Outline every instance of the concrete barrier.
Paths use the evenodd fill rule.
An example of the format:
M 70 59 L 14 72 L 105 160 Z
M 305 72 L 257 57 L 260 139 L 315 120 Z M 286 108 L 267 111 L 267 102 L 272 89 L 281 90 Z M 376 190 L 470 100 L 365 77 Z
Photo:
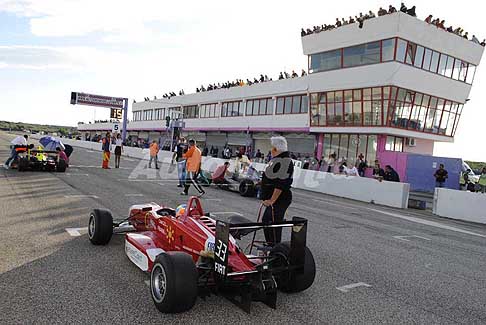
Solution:
M 379 182 L 375 179 L 360 177 L 347 177 L 343 175 L 337 175 L 318 171 L 306 170 L 299 168 L 295 168 L 293 186 L 295 188 L 351 199 L 364 202 L 370 202 L 381 205 L 405 209 L 408 205 L 409 190 L 410 185 L 406 183 L 384 182 Z M 123 155 L 129 157 L 146 160 L 149 160 L 149 149 L 145 149 L 132 147 L 124 147 Z M 97 151 L 101 151 L 101 143 L 89 142 L 79 140 L 65 139 L 61 139 L 65 144 Z M 206 171 L 212 172 L 227 160 L 219 158 L 207 157 L 202 157 L 202 169 Z M 158 160 L 164 162 L 170 162 L 173 154 L 168 151 L 159 151 Z M 266 164 L 260 163 L 252 163 L 258 171 L 264 171 Z M 229 170 L 234 170 L 235 163 L 235 159 L 231 159 Z
M 455 219 L 479 223 L 486 224 L 486 195 L 481 193 L 477 193 L 441 188 L 436 188 L 434 194 L 433 213 L 439 216 Z
M 373 203 L 393 207 L 405 209 L 408 205 L 409 189 L 410 185 L 406 183 L 386 182 L 387 181 L 380 182 L 374 179 L 361 177 L 350 177 L 323 172 L 307 170 L 296 168 L 294 174 L 294 178 L 293 187 L 305 190 L 327 194 L 359 201 Z

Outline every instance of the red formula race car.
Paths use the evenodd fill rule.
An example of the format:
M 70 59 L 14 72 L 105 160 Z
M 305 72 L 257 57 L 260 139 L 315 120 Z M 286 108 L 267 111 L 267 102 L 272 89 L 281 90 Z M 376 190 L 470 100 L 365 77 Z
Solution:
M 311 286 L 315 277 L 315 263 L 312 253 L 306 246 L 307 219 L 295 217 L 290 221 L 277 222 L 270 224 L 250 221 L 240 216 L 229 217 L 227 222 L 214 219 L 211 214 L 205 214 L 198 198 L 192 196 L 189 200 L 184 213 L 177 215 L 175 209 L 153 203 L 132 206 L 129 211 L 129 217 L 116 223 L 109 211 L 96 209 L 90 214 L 88 230 L 89 240 L 96 245 L 106 245 L 110 240 L 113 233 L 125 232 L 125 251 L 129 259 L 143 271 L 150 273 L 150 290 L 154 304 L 162 313 L 174 313 L 186 311 L 192 308 L 198 296 L 205 297 L 211 294 L 218 294 L 227 298 L 246 312 L 250 312 L 251 301 L 260 301 L 272 308 L 276 308 L 277 298 L 277 290 L 290 293 L 303 291 Z M 291 228 L 291 240 L 272 246 L 255 240 L 257 230 Z M 244 236 L 251 238 L 246 252 L 236 243 Z

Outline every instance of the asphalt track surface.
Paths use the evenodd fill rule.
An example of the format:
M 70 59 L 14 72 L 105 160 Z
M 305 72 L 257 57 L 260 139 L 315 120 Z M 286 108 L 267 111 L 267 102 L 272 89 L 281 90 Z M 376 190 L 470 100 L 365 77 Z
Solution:
M 309 218 L 308 243 L 317 264 L 316 282 L 309 290 L 298 294 L 279 294 L 277 310 L 273 310 L 260 303 L 253 303 L 251 314 L 246 314 L 222 297 L 212 296 L 204 301 L 200 298 L 190 312 L 174 315 L 162 315 L 154 307 L 146 281 L 150 278 L 129 261 L 124 252 L 122 235 L 116 235 L 106 247 L 94 247 L 89 242 L 85 231 L 90 210 L 97 207 L 110 209 L 116 216 L 125 216 L 131 204 L 155 201 L 174 206 L 184 202 L 172 176 L 168 176 L 169 165 L 162 165 L 160 175 L 150 169 L 147 180 L 146 161 L 122 159 L 122 169 L 102 170 L 100 153 L 76 148 L 71 159 L 71 166 L 65 174 L 0 170 L 0 324 L 107 323 L 158 323 L 215 324 L 232 323 L 253 324 L 257 323 L 344 324 L 369 323 L 475 324 L 486 323 L 486 227 L 439 218 L 412 210 L 404 211 L 296 190 L 289 214 Z M 230 212 L 237 212 L 255 220 L 259 202 L 255 199 L 243 198 L 235 193 L 209 188 L 202 204 L 206 211 L 216 212 L 223 220 Z M 0 160 L 4 161 L 9 154 L 8 143 L 13 137 L 0 132 Z M 71 236 L 65 228 L 79 228 L 81 236 Z

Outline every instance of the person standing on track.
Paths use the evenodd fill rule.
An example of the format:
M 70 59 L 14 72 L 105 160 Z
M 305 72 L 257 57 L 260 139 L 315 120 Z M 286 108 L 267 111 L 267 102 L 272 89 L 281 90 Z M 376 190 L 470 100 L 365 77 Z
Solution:
M 188 142 L 189 147 L 187 152 L 183 156 L 186 160 L 186 181 L 184 186 L 184 190 L 180 195 L 188 195 L 188 191 L 191 184 L 194 186 L 199 193 L 199 197 L 205 194 L 205 192 L 200 185 L 196 182 L 196 178 L 201 166 L 201 151 L 196 145 L 195 140 L 191 139 Z
M 123 143 L 122 138 L 120 133 L 118 133 L 115 142 L 115 168 L 119 168 L 120 166 L 121 155 L 123 150 Z
M 6 169 L 10 168 L 11 163 L 18 157 L 18 149 L 21 148 L 27 147 L 27 145 L 28 135 L 24 135 L 22 136 L 18 136 L 11 141 L 11 145 L 10 146 L 11 152 L 10 156 L 5 163 L 4 166 Z
M 179 182 L 178 187 L 182 187 L 184 186 L 184 182 L 186 170 L 185 171 L 186 165 L 186 161 L 184 157 L 183 156 L 186 151 L 187 153 L 187 146 L 185 142 L 185 138 L 181 137 L 178 141 L 178 142 L 175 148 L 175 151 L 172 158 L 172 163 L 177 162 L 177 166 L 178 178 Z
M 262 222 L 269 223 L 283 221 L 286 212 L 292 201 L 292 196 L 291 187 L 293 179 L 294 166 L 287 147 L 287 141 L 283 136 L 271 137 L 271 159 L 264 172 L 262 177 L 261 194 L 262 204 L 266 207 L 263 215 Z M 281 242 L 281 238 L 282 228 L 275 228 L 273 229 L 264 229 L 264 233 L 266 242 L 273 245 Z
M 105 138 L 103 138 L 102 143 L 103 158 L 102 167 L 104 169 L 110 169 L 109 164 L 111 153 L 111 136 L 110 132 L 107 132 Z
M 159 169 L 158 164 L 158 156 L 159 148 L 158 144 L 156 140 L 153 140 L 153 141 L 149 148 L 150 152 L 150 158 L 148 168 L 151 168 L 152 161 L 155 160 L 155 168 L 158 169 Z

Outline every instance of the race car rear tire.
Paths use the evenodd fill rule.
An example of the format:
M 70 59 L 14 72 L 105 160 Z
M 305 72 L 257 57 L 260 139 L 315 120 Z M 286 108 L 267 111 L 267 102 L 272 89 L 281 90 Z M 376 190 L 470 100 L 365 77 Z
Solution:
M 255 188 L 254 183 L 250 180 L 243 180 L 242 182 L 241 180 L 239 187 L 239 191 L 240 195 L 246 197 L 250 197 L 255 196 Z
M 312 253 L 308 247 L 305 247 L 305 259 L 303 272 L 298 270 L 291 270 L 275 274 L 275 279 L 277 283 L 277 287 L 281 292 L 292 293 L 304 291 L 312 285 L 315 278 L 316 268 L 314 259 Z M 290 242 L 282 242 L 272 248 L 270 255 L 278 258 L 273 266 L 277 267 L 282 266 L 289 265 L 290 247 Z
M 180 313 L 191 309 L 194 305 L 197 298 L 198 291 L 197 286 L 198 276 L 198 272 L 192 258 L 189 254 L 182 252 L 168 252 L 157 255 L 151 273 L 150 287 L 152 298 L 157 309 L 163 313 Z
M 112 236 L 113 232 L 113 218 L 110 211 L 101 209 L 94 209 L 90 215 L 88 227 L 88 233 L 89 239 L 93 245 L 106 245 L 110 240 Z
M 17 168 L 19 172 L 22 172 L 27 170 L 29 162 L 28 158 L 24 157 L 18 159 L 18 163 Z
M 67 164 L 65 160 L 61 159 L 59 159 L 59 160 L 56 167 L 57 172 L 65 172 L 67 167 Z

